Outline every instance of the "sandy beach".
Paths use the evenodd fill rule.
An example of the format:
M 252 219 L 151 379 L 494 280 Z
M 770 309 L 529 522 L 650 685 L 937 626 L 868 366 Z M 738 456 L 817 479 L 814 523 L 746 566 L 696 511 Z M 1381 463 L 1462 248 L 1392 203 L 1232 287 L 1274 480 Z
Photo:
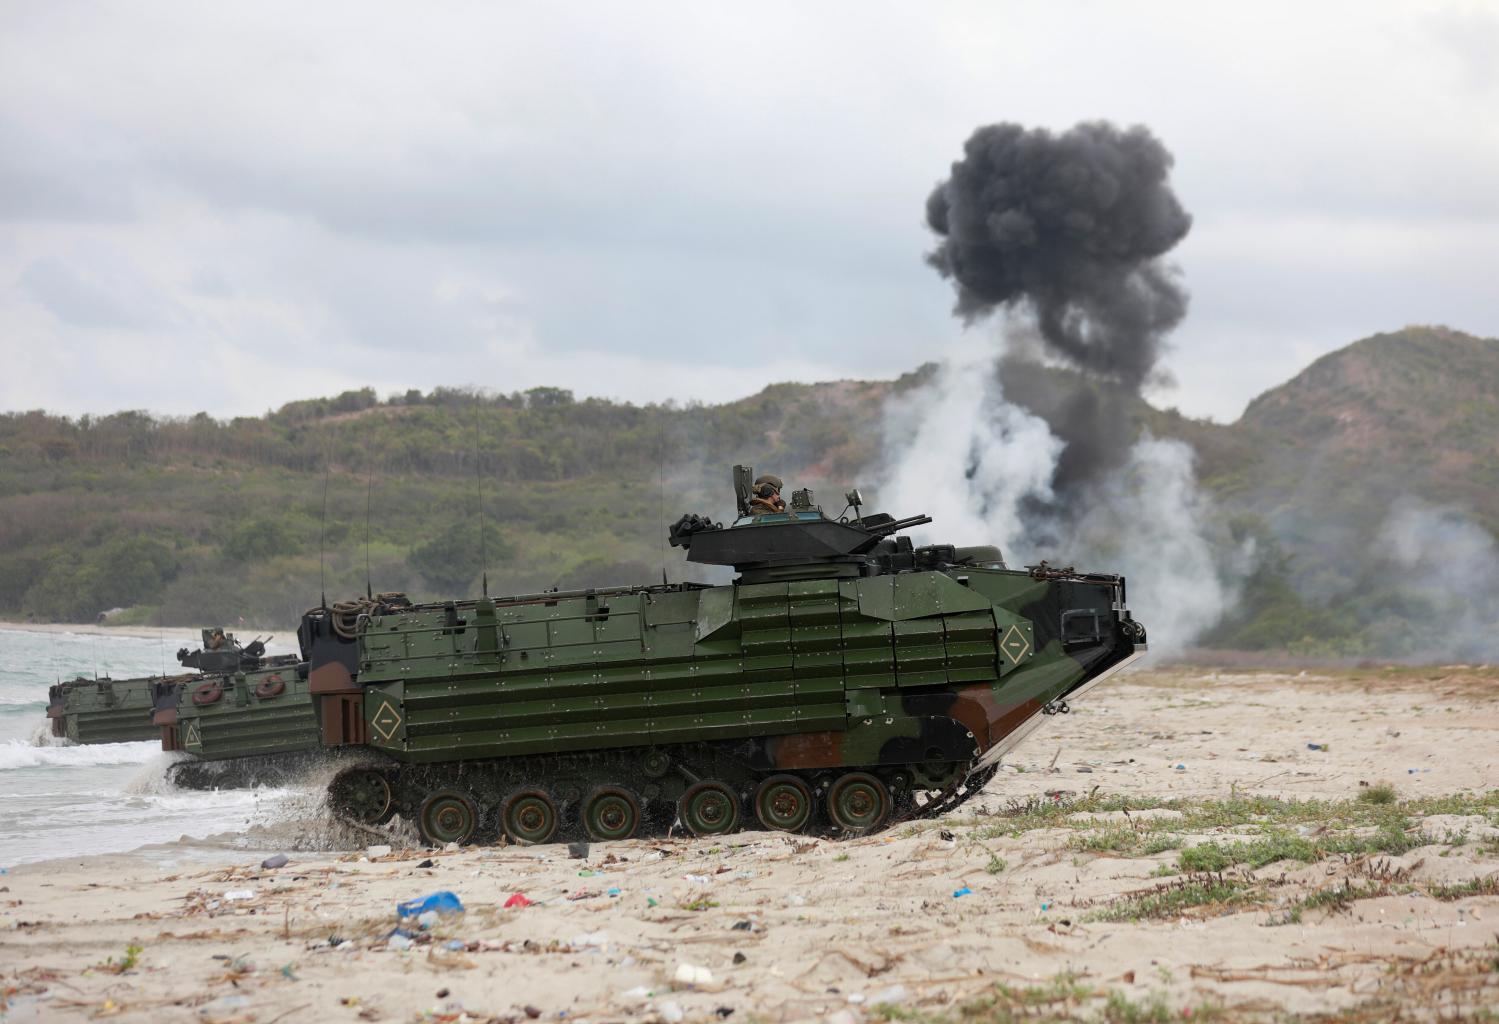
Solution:
M 1448 667 L 1323 673 L 1175 670 L 1138 673 L 1082 702 L 1032 737 L 983 794 L 946 820 L 899 824 L 879 835 L 839 841 L 746 831 L 722 841 L 663 838 L 594 845 L 579 859 L 565 845 L 431 851 L 398 847 L 391 853 L 151 849 L 134 854 L 23 865 L 0 877 L 0 1020 L 405 1021 L 823 1020 L 843 1024 L 890 1018 L 1002 1020 L 1028 1012 L 1050 1020 L 1262 1019 L 1315 1014 L 1350 1020 L 1466 1014 L 1499 1001 L 1499 670 Z M 458 896 L 465 911 L 395 935 L 398 902 L 445 890 Z M 261 858 L 279 852 L 289 864 L 264 871 Z

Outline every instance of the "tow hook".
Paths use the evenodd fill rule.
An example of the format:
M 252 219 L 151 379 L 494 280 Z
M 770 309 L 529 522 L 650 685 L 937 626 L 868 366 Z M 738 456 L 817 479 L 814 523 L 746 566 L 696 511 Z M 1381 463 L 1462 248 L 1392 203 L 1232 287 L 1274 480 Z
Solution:
M 1070 713 L 1070 707 L 1068 703 L 1065 699 L 1060 699 L 1049 703 L 1043 707 L 1043 714 L 1048 715 L 1066 714 Z

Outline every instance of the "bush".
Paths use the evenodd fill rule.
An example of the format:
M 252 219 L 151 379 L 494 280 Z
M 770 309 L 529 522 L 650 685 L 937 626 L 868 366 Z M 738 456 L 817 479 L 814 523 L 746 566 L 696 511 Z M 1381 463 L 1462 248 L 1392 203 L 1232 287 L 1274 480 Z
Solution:
M 25 607 L 48 619 L 78 622 L 91 621 L 101 612 L 112 608 L 156 601 L 178 572 L 179 562 L 173 550 L 159 541 L 144 537 L 117 537 L 89 551 L 67 550 L 53 559 L 43 575 L 26 593 L 23 599 Z

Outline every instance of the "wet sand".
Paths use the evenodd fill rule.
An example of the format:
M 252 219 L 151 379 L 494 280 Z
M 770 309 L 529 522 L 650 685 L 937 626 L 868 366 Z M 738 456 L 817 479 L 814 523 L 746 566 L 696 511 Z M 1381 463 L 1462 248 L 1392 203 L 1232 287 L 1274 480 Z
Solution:
M 657 839 L 593 845 L 586 860 L 569 858 L 567 847 L 400 850 L 386 856 L 290 851 L 286 868 L 261 870 L 262 853 L 215 853 L 213 864 L 171 847 L 126 856 L 57 861 L 14 868 L 0 881 L 0 987 L 10 1004 L 4 1020 L 401 1021 L 426 1020 L 823 1020 L 846 1024 L 900 1014 L 993 1021 L 1026 1007 L 1055 1019 L 1120 1019 L 1161 1006 L 1172 1020 L 1215 1007 L 1232 1020 L 1329 1013 L 1356 1020 L 1459 1012 L 1499 1004 L 1499 709 L 1499 670 L 1448 668 L 1300 674 L 1178 670 L 1137 673 L 1091 696 L 1035 734 L 981 796 L 944 821 L 898 825 L 880 835 L 840 841 L 746 831 L 723 840 Z M 399 901 L 443 890 L 457 894 L 467 911 L 404 938 L 389 939 Z M 1234 851 L 1243 863 L 1185 862 L 1192 849 Z M 532 905 L 504 906 L 518 892 Z

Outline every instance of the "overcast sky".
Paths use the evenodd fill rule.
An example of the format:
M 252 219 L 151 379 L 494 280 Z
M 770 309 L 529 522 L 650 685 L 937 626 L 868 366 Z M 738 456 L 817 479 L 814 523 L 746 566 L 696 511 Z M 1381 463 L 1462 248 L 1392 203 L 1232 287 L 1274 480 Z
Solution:
M 922 224 L 925 200 L 975 126 L 1003 120 L 1061 129 L 1090 118 L 1148 125 L 1175 155 L 1174 186 L 1196 223 L 1174 254 L 1193 300 L 1164 363 L 1178 383 L 1153 399 L 1223 421 L 1320 354 L 1376 331 L 1436 322 L 1493 337 L 1499 325 L 1499 5 L 1362 3 L 1007 4 L 682 4 L 87 3 L 7 1 L 0 16 L 0 409 L 245 414 L 363 384 L 385 392 L 447 384 L 510 390 L 546 383 L 633 401 L 737 398 L 775 380 L 892 376 L 938 356 L 961 337 L 950 286 L 921 261 L 934 240 Z

